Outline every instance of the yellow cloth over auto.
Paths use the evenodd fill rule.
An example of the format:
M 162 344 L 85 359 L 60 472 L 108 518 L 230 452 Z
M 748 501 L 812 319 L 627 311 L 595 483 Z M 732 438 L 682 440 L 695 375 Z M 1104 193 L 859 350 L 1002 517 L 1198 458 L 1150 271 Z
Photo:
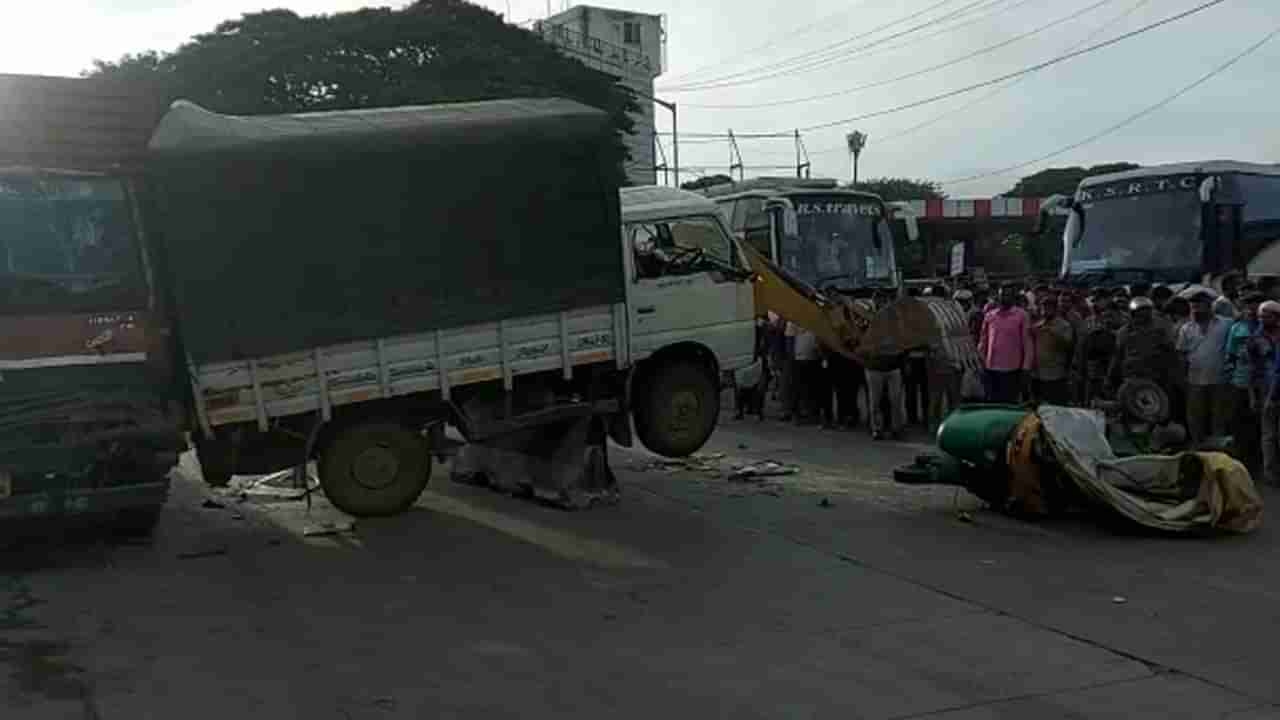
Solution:
M 1241 533 L 1252 531 L 1261 525 L 1263 502 L 1247 469 L 1230 456 L 1216 452 L 1187 452 L 1171 455 L 1144 455 L 1122 458 L 1116 457 L 1106 439 L 1104 419 L 1097 411 L 1042 405 L 1037 413 L 1043 438 L 1071 484 L 1091 503 L 1105 507 L 1142 526 L 1167 532 L 1189 532 L 1211 530 Z

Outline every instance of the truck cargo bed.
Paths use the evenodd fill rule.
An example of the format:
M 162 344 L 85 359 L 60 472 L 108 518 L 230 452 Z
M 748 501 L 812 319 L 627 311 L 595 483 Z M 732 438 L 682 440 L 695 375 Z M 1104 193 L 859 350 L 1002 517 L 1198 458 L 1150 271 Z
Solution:
M 218 426 L 252 421 L 265 431 L 273 418 L 318 411 L 328 420 L 334 407 L 383 398 L 391 398 L 438 390 L 445 400 L 453 387 L 500 379 L 509 390 L 516 375 L 558 370 L 567 379 L 575 366 L 611 362 L 621 368 L 628 363 L 625 305 L 614 304 L 421 333 L 407 334 L 370 341 L 318 347 L 306 351 L 260 357 L 243 361 L 194 364 L 190 367 L 198 419 L 206 434 Z

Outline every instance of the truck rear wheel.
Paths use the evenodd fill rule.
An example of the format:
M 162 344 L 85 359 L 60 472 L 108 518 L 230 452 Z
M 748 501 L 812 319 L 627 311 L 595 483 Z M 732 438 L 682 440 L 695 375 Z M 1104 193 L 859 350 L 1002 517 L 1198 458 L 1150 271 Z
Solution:
M 363 423 L 340 429 L 321 454 L 319 465 L 320 483 L 327 497 L 339 509 L 356 517 L 374 517 L 398 514 L 413 505 L 428 483 L 432 467 L 432 461 L 426 441 L 420 434 L 393 422 L 383 421 Z
M 717 425 L 720 404 L 716 380 L 711 370 L 701 363 L 691 360 L 676 360 L 659 366 L 642 383 L 640 394 L 633 401 L 636 431 L 642 443 L 650 450 L 666 457 L 685 457 L 695 452 L 703 446 Z

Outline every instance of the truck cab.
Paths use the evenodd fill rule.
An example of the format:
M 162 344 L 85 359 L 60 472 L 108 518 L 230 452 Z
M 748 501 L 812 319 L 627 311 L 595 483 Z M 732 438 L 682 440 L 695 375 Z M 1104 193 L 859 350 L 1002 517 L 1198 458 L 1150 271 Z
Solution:
M 0 93 L 12 99 L 0 148 L 0 519 L 114 514 L 143 530 L 154 520 L 167 491 L 167 471 L 177 462 L 183 412 L 173 404 L 170 332 L 139 209 L 140 174 L 137 163 L 159 108 L 156 99 L 78 80 L 0 76 Z M 75 131 L 80 103 L 117 103 L 122 114 L 116 129 L 86 137 Z
M 723 214 L 717 204 L 694 192 L 662 187 L 635 187 L 621 189 L 623 255 L 628 279 L 627 294 L 630 354 L 636 368 L 631 395 L 637 431 L 646 446 L 662 454 L 683 455 L 694 451 L 704 443 L 719 414 L 719 378 L 754 362 L 756 312 L 750 265 L 727 225 Z M 680 385 L 685 390 L 668 392 L 657 384 Z

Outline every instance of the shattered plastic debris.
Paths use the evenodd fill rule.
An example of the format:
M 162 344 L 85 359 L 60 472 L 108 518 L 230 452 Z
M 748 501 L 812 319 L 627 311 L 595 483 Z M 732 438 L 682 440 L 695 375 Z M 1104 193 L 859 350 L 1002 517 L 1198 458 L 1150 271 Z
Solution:
M 797 474 L 800 470 L 795 466 L 785 464 L 770 460 L 747 465 L 734 470 L 729 477 L 730 480 L 741 481 L 758 478 L 773 477 Z
M 253 477 L 234 477 L 230 487 L 217 489 L 220 497 L 225 500 L 233 499 L 237 502 L 247 502 L 251 497 L 261 500 L 300 500 L 307 496 L 308 489 L 313 490 L 319 487 L 319 482 L 314 472 L 309 468 L 307 474 L 306 489 L 297 486 L 296 469 L 291 468 L 265 475 Z
M 336 535 L 355 531 L 355 521 L 341 523 L 325 522 L 304 528 L 303 533 L 303 537 L 315 537 Z
M 721 462 L 727 458 L 726 453 L 708 453 L 673 459 L 656 459 L 640 465 L 633 465 L 631 469 L 660 471 L 669 473 L 682 472 L 698 473 L 713 478 L 725 478 L 734 482 L 745 482 L 762 483 L 757 486 L 761 493 L 777 497 L 781 497 L 781 487 L 764 483 L 767 478 L 799 474 L 797 466 L 770 460 L 764 460 L 743 465 L 735 464 L 729 469 L 722 467 Z M 745 497 L 745 495 L 732 495 L 729 497 Z
M 657 470 L 671 473 L 683 471 L 701 472 L 719 477 L 722 473 L 719 463 L 727 456 L 723 453 L 714 453 L 712 454 L 696 454 L 685 458 L 657 459 L 642 465 L 632 467 L 636 470 Z

